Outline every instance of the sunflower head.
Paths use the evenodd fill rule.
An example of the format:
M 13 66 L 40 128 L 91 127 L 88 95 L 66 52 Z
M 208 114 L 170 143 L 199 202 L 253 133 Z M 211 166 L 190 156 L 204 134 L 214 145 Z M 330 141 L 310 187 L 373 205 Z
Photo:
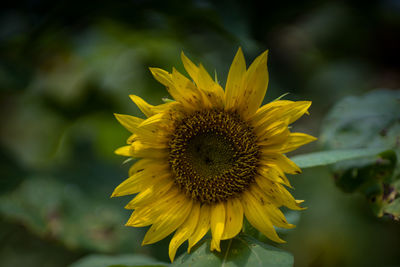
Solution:
M 291 186 L 284 173 L 295 174 L 301 170 L 284 154 L 317 139 L 307 134 L 290 132 L 289 125 L 306 113 L 312 102 L 306 101 L 277 100 L 260 107 L 267 89 L 268 82 L 267 59 L 267 51 L 262 54 L 247 68 L 242 51 L 240 47 L 229 70 L 225 90 L 212 79 L 202 65 L 196 65 L 182 53 L 182 61 L 190 79 L 173 69 L 171 73 L 157 68 L 149 68 L 155 78 L 165 86 L 175 101 L 155 106 L 149 104 L 139 97 L 131 94 L 131 98 L 147 118 L 143 119 L 127 115 L 115 114 L 120 123 L 133 134 L 127 139 L 127 145 L 116 150 L 117 154 L 137 159 L 129 171 L 129 177 L 114 190 L 112 196 L 136 195 L 125 208 L 134 210 L 126 225 L 136 227 L 151 226 L 144 237 L 143 244 L 148 244 L 156 242 L 175 232 L 169 245 L 169 255 L 172 262 L 178 248 L 187 239 L 189 243 L 188 252 L 210 229 L 212 235 L 211 250 L 220 251 L 220 240 L 233 238 L 241 231 L 244 218 L 253 226 L 270 239 L 280 243 L 284 242 L 277 234 L 274 227 L 293 228 L 287 221 L 279 208 L 283 206 L 296 210 L 302 209 L 299 204 L 303 201 L 295 200 L 286 188 Z

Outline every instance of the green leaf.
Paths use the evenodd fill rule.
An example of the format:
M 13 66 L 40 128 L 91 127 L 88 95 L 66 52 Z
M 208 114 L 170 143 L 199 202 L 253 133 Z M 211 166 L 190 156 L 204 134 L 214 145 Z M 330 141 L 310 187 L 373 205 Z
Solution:
M 324 151 L 299 155 L 291 157 L 291 160 L 295 162 L 300 168 L 306 168 L 327 165 L 335 163 L 346 160 L 354 159 L 364 157 L 372 156 L 376 155 L 385 150 L 384 148 L 366 148 L 362 149 L 347 149 Z
M 18 188 L 14 191 L 0 196 L 0 214 L 6 218 L 13 221 L 17 221 L 25 226 L 29 230 L 39 236 L 58 240 L 63 243 L 66 247 L 73 249 L 81 248 L 103 252 L 120 251 L 127 248 L 134 249 L 132 242 L 137 236 L 137 232 L 125 227 L 121 227 L 121 223 L 126 219 L 126 215 L 120 209 L 116 208 L 112 204 L 105 201 L 100 201 L 87 195 L 79 188 L 73 185 L 64 183 L 60 180 L 50 178 L 30 176 L 22 182 Z
M 386 214 L 395 219 L 399 217 L 397 204 L 400 194 L 400 189 L 395 185 L 400 178 L 400 143 L 400 92 L 392 90 L 376 90 L 359 97 L 347 97 L 335 105 L 324 120 L 320 141 L 325 148 L 337 150 L 344 149 L 356 149 L 360 155 L 364 153 L 365 157 L 353 158 L 348 158 L 344 161 L 337 163 L 333 166 L 336 185 L 344 191 L 350 193 L 357 192 L 363 194 L 369 202 L 373 212 L 379 217 Z M 312 159 L 308 162 L 299 160 L 301 164 L 313 163 Z M 323 156 L 320 161 L 324 161 Z
M 221 252 L 210 252 L 210 240 L 207 240 L 197 247 L 194 251 L 189 254 L 182 254 L 172 265 L 172 266 L 211 267 L 223 266 L 228 267 L 253 267 L 278 266 L 282 267 L 287 266 L 293 266 L 294 261 L 293 257 L 290 253 L 272 246 L 262 243 L 251 237 L 243 235 L 240 235 L 234 239 L 226 240 L 221 242 Z
M 143 255 L 117 255 L 113 256 L 97 254 L 93 254 L 85 257 L 70 265 L 70 267 L 107 267 L 111 266 L 116 267 L 116 266 L 123 267 L 130 267 L 149 266 L 156 267 L 167 266 L 170 264 L 156 261 L 156 260 Z
M 373 147 L 377 148 L 381 147 L 392 148 L 396 146 L 397 138 L 399 136 L 400 116 L 400 91 L 390 90 L 376 90 L 359 97 L 353 96 L 344 98 L 335 105 L 325 118 L 323 124 L 319 142 L 323 144 L 326 149 L 343 149 L 369 147 Z

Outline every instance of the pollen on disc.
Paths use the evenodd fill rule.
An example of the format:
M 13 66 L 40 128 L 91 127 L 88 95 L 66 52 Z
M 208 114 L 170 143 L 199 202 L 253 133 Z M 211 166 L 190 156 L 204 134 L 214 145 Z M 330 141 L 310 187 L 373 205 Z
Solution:
M 179 121 L 169 143 L 169 163 L 175 178 L 175 182 L 186 195 L 203 203 L 215 203 L 235 196 L 244 191 L 254 180 L 259 160 L 259 148 L 256 143 L 256 139 L 252 128 L 235 113 L 215 109 L 196 112 Z

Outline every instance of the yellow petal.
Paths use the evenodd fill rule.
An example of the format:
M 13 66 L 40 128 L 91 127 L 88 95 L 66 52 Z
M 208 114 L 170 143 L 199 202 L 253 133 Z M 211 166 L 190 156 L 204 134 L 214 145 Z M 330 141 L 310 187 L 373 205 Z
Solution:
M 145 120 L 139 124 L 139 130 L 145 131 L 143 130 L 151 131 L 147 135 L 154 139 L 157 138 L 164 138 L 170 134 L 174 129 L 176 121 L 185 116 L 185 109 L 180 102 L 173 102 L 168 104 L 170 105 L 165 110 L 150 117 Z M 141 136 L 139 137 L 143 140 L 143 136 L 145 136 L 144 132 L 140 132 Z
M 289 117 L 289 124 L 293 123 L 295 121 L 305 114 L 308 110 L 312 103 L 311 101 L 296 101 L 285 115 Z
M 176 254 L 177 249 L 181 246 L 181 244 L 191 236 L 195 229 L 197 225 L 197 221 L 199 220 L 200 208 L 200 204 L 198 203 L 193 203 L 192 209 L 190 214 L 186 219 L 185 221 L 179 228 L 175 233 L 170 242 L 169 247 L 169 256 L 172 263 L 174 259 Z
M 155 125 L 146 126 L 142 126 L 144 122 L 151 119 L 152 117 L 146 120 L 131 116 L 122 114 L 114 114 L 118 121 L 127 129 L 132 133 L 135 134 L 129 138 L 127 142 L 131 142 L 135 140 L 138 140 L 150 146 L 160 148 L 167 148 L 167 143 L 166 134 L 161 131 L 160 128 Z
M 259 203 L 252 194 L 246 191 L 242 195 L 242 202 L 244 209 L 245 215 L 250 224 L 271 240 L 281 244 L 286 242 L 280 238 L 277 234 L 267 214 L 264 213 Z
M 134 209 L 136 210 L 131 214 L 126 226 L 136 227 L 140 227 L 147 226 L 155 222 L 162 213 L 169 210 L 176 196 L 181 193 L 175 188 L 173 187 L 165 193 L 153 197 L 152 201 L 147 204 Z M 129 207 L 124 208 L 130 209 Z
M 255 199 L 258 203 L 262 213 L 266 215 L 272 223 L 275 226 L 283 228 L 290 229 L 296 227 L 292 224 L 289 224 L 286 219 L 282 212 L 273 204 L 265 194 L 257 185 L 253 185 L 250 192 Z
M 168 192 L 174 184 L 174 182 L 170 174 L 167 174 L 163 175 L 154 177 L 152 183 L 138 194 L 127 204 L 125 208 L 128 209 L 133 209 L 137 208 L 141 206 L 149 205 L 154 199 Z
M 131 100 L 136 104 L 143 113 L 145 116 L 150 117 L 154 115 L 155 115 L 155 112 L 153 110 L 154 106 L 149 104 L 144 100 L 138 96 L 134 95 L 130 95 Z
M 269 196 L 271 201 L 273 201 L 278 207 L 282 205 L 283 205 L 293 210 L 301 210 L 303 209 L 290 193 L 284 188 L 284 186 L 277 183 L 273 182 L 266 178 L 261 176 L 256 176 L 255 180 L 258 186 Z
M 203 204 L 200 209 L 200 213 L 198 222 L 194 232 L 193 233 L 189 238 L 188 254 L 189 253 L 190 253 L 191 248 L 199 241 L 200 241 L 210 228 L 210 222 L 211 210 L 210 205 L 204 204 Z
M 136 173 L 141 171 L 145 168 L 152 165 L 153 164 L 158 164 L 158 161 L 156 161 L 152 159 L 140 159 L 131 166 L 129 170 L 129 176 L 131 176 Z
M 131 147 L 129 144 L 128 146 L 124 146 L 119 148 L 114 151 L 115 154 L 123 156 L 132 156 L 131 151 Z
M 241 101 L 241 95 L 243 79 L 246 72 L 246 65 L 243 53 L 241 48 L 239 48 L 231 65 L 228 75 L 225 91 L 225 104 L 226 110 L 232 109 L 238 106 L 238 101 Z
M 266 164 L 267 165 L 271 163 L 277 166 L 281 169 L 286 173 L 293 174 L 297 174 L 301 173 L 301 169 L 292 161 L 284 155 L 279 153 L 266 153 L 262 155 L 260 163 L 262 164 Z
M 262 163 L 259 167 L 258 170 L 258 174 L 268 179 L 273 182 L 284 184 L 287 186 L 291 187 L 290 183 L 287 178 L 282 171 L 279 171 L 279 168 L 275 165 L 270 164 L 266 164 Z
M 219 252 L 221 251 L 220 246 L 220 241 L 224 231 L 225 223 L 225 206 L 223 202 L 219 202 L 219 203 L 211 205 L 211 234 L 212 232 L 211 251 L 216 250 Z
M 179 198 L 176 197 L 174 202 L 163 214 L 159 216 L 158 220 L 153 224 L 147 232 L 142 243 L 142 245 L 155 243 L 163 239 L 174 231 L 179 227 L 180 227 L 190 213 L 193 201 L 191 199 L 187 199 L 185 195 L 181 194 Z
M 290 135 L 290 132 L 288 127 L 281 127 L 281 128 L 276 130 L 276 131 L 271 132 L 269 136 L 265 136 L 262 140 L 257 142 L 260 147 L 261 145 L 261 149 L 262 153 L 280 152 L 280 151 L 286 144 Z
M 302 133 L 291 133 L 286 144 L 282 149 L 280 152 L 282 153 L 286 153 L 294 150 L 301 146 L 302 146 L 318 139 L 310 135 Z
M 143 119 L 128 115 L 120 114 L 116 114 L 116 113 L 114 114 L 116 118 L 121 124 L 123 126 L 129 131 L 132 133 L 135 133 L 138 126 L 143 120 Z
M 221 238 L 222 240 L 229 239 L 234 237 L 241 231 L 243 223 L 243 207 L 241 202 L 237 198 L 233 198 L 226 201 L 226 219 L 225 226 L 223 234 Z
M 198 73 L 198 80 L 197 85 L 199 88 L 203 93 L 207 99 L 209 103 L 211 103 L 213 108 L 218 108 L 223 106 L 224 94 L 224 92 L 221 86 L 214 81 L 202 65 L 200 65 Z
M 202 97 L 200 92 L 193 82 L 188 79 L 174 68 L 173 67 L 172 78 L 176 88 L 178 88 L 180 93 L 183 97 L 188 103 L 188 104 L 193 106 L 200 107 L 202 104 Z
M 219 84 L 212 80 L 207 72 L 202 65 L 196 66 L 190 59 L 185 56 L 183 52 L 181 54 L 182 61 L 186 70 L 195 83 L 198 87 L 203 99 L 203 105 L 206 107 L 222 107 L 223 103 L 224 94 L 223 90 L 219 85 Z
M 168 166 L 154 163 L 148 166 L 147 166 L 141 171 L 137 172 L 124 181 L 119 185 L 116 188 L 112 194 L 112 197 L 123 196 L 133 194 L 140 192 L 144 188 L 150 187 L 153 183 L 162 177 L 167 177 L 171 176 L 168 171 Z
M 288 100 L 278 100 L 266 104 L 259 108 L 256 113 L 252 116 L 251 120 L 254 122 L 256 122 L 260 121 L 273 111 L 275 110 L 279 110 L 295 102 Z
M 262 124 L 268 124 L 272 121 L 280 120 L 283 121 L 288 120 L 288 125 L 295 121 L 299 118 L 306 113 L 311 104 L 311 101 L 296 101 L 296 102 L 285 100 L 280 100 L 278 101 L 271 102 L 261 107 L 252 118 L 252 122 L 256 125 Z
M 255 59 L 253 63 L 250 66 L 246 73 L 245 78 L 243 94 L 243 99 L 242 116 L 246 118 L 256 113 L 262 102 L 266 93 L 269 79 L 267 67 L 267 60 L 268 50 L 267 50 Z
M 197 82 L 198 72 L 198 68 L 182 51 L 181 55 L 181 59 L 183 63 L 184 67 L 189 75 L 196 84 Z
M 172 81 L 171 74 L 168 72 L 159 68 L 149 68 L 149 69 L 152 74 L 154 78 L 166 87 L 169 88 L 169 87 L 173 87 L 173 83 Z
M 168 149 L 164 148 L 151 147 L 141 142 L 137 141 L 131 144 L 130 155 L 131 156 L 135 158 L 153 158 L 162 159 L 167 157 L 168 153 Z
M 165 112 L 169 110 L 173 106 L 177 104 L 176 102 L 171 102 L 158 105 L 154 106 L 146 102 L 141 98 L 139 96 L 133 95 L 129 95 L 131 99 L 147 117 L 150 117 L 156 115 L 156 114 Z
M 169 73 L 161 69 L 157 68 L 149 68 L 154 77 L 161 83 L 166 86 L 168 91 L 174 99 L 184 105 L 186 109 L 193 110 L 201 106 L 202 102 L 201 101 L 202 98 L 194 84 L 187 79 L 177 71 L 174 68 L 172 74 Z
M 176 188 L 172 187 L 171 189 L 161 195 L 156 195 L 158 196 L 153 197 L 152 201 L 146 204 L 135 209 L 131 216 L 125 226 L 140 227 L 147 226 L 154 223 L 158 218 L 162 214 L 169 211 L 171 205 L 178 194 L 182 194 Z
M 287 120 L 285 121 L 275 121 L 271 123 L 265 124 L 263 124 L 257 127 L 255 127 L 255 131 L 258 138 L 258 142 L 265 144 L 266 144 L 270 143 L 270 139 L 273 139 L 274 137 L 279 135 L 288 130 L 288 122 Z

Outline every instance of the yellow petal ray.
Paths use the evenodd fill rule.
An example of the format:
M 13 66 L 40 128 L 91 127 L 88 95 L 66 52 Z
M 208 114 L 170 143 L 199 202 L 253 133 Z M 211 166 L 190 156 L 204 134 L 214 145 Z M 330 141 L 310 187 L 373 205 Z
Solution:
M 258 174 L 270 180 L 270 181 L 280 183 L 285 185 L 289 187 L 291 187 L 290 183 L 286 176 L 285 176 L 283 172 L 279 172 L 278 169 L 279 168 L 275 165 L 271 165 L 265 164 L 264 165 L 260 165 L 260 166 L 258 169 Z
M 270 133 L 271 135 L 267 136 L 262 140 L 257 142 L 260 147 L 261 145 L 261 149 L 262 153 L 280 152 L 280 151 L 286 144 L 290 135 L 290 133 L 289 128 L 282 127 L 281 129 Z
M 166 87 L 167 87 L 168 90 L 171 90 L 170 86 L 171 87 L 175 88 L 174 87 L 170 73 L 162 69 L 158 68 L 149 68 L 150 71 L 155 79 Z M 179 98 L 179 94 L 177 94 L 177 92 L 174 91 L 174 95 L 175 93 Z M 173 94 L 172 96 L 175 98 Z M 173 88 L 172 90 L 174 90 Z
M 155 243 L 163 239 L 174 231 L 179 227 L 180 227 L 190 213 L 193 201 L 182 194 L 179 194 L 183 197 L 176 198 L 173 204 L 159 216 L 158 220 L 153 224 L 147 232 L 142 243 L 142 245 Z
M 266 104 L 259 108 L 255 114 L 251 117 L 251 121 L 256 122 L 261 120 L 270 113 L 275 110 L 287 107 L 289 105 L 295 102 L 288 100 L 278 100 Z
M 183 63 L 185 69 L 194 82 L 197 84 L 198 80 L 197 82 L 198 72 L 198 68 L 182 51 L 181 54 L 181 59 Z
M 172 80 L 172 75 L 168 72 L 159 68 L 150 68 L 150 70 L 154 78 L 158 81 L 165 86 L 170 94 L 175 100 L 180 102 L 186 106 L 186 101 L 184 98 L 184 94 L 183 96 L 179 89 L 180 88 L 176 88 Z
M 162 121 L 163 117 L 167 116 L 167 114 L 163 113 L 157 113 L 159 114 L 155 114 L 149 117 L 145 120 L 139 124 L 139 127 L 142 127 L 155 124 L 156 123 L 160 123 L 158 122 Z
M 277 136 L 288 130 L 288 120 L 284 121 L 276 121 L 271 123 L 267 125 L 261 125 L 255 128 L 255 132 L 258 138 L 258 142 L 267 144 L 266 143 L 275 136 Z
M 246 65 L 243 53 L 241 48 L 239 48 L 234 58 L 229 71 L 225 89 L 225 106 L 226 110 L 230 110 L 239 106 L 237 101 L 241 101 L 240 95 L 241 95 L 243 79 L 246 72 Z
M 288 223 L 285 217 L 281 211 L 270 201 L 268 196 L 256 185 L 253 185 L 250 191 L 250 192 L 255 199 L 258 203 L 260 208 L 261 208 L 262 213 L 266 215 L 272 223 L 275 226 L 287 229 L 290 229 L 295 227 L 295 225 L 291 224 Z
M 138 126 L 142 121 L 143 123 L 143 119 L 128 115 L 114 113 L 114 114 L 116 118 L 120 123 L 123 126 L 129 131 L 132 133 L 135 133 Z
M 159 159 L 166 158 L 168 154 L 168 149 L 166 148 L 149 147 L 149 146 L 139 141 L 138 141 L 131 143 L 130 156 L 131 156 L 135 158 L 155 158 Z
M 200 91 L 195 85 L 195 84 L 179 72 L 174 68 L 173 67 L 172 78 L 174 83 L 188 103 L 193 106 L 200 107 L 202 106 L 202 97 Z
M 299 133 L 295 132 L 297 133 L 292 133 L 289 135 L 288 140 L 286 144 L 282 149 L 280 152 L 282 153 L 286 153 L 294 150 L 301 146 L 302 146 L 318 139 L 310 135 L 303 133 Z
M 285 116 L 289 117 L 289 124 L 290 124 L 297 120 L 301 117 L 306 113 L 308 112 L 308 110 L 312 103 L 311 101 L 296 101 L 285 115 Z
M 143 128 L 152 132 L 148 136 L 155 136 L 152 138 L 159 138 L 157 137 L 163 138 L 168 137 L 172 132 L 174 130 L 175 122 L 186 116 L 185 111 L 186 113 L 185 109 L 180 102 L 169 103 L 169 107 L 164 111 L 156 114 L 148 118 L 139 124 L 139 130 Z
M 161 195 L 157 195 L 152 201 L 143 206 L 136 208 L 131 215 L 125 226 L 137 227 L 141 227 L 146 226 L 153 224 L 164 210 L 168 210 L 176 196 L 181 193 L 174 187 L 169 190 Z M 124 208 L 130 209 L 132 208 L 126 207 Z
M 134 95 L 128 95 L 131 99 L 147 117 L 150 117 L 155 115 L 159 113 L 163 113 L 169 110 L 174 106 L 178 104 L 175 102 L 171 102 L 158 105 L 155 106 L 147 103 L 143 99 L 138 96 Z
M 267 60 L 268 50 L 267 50 L 255 59 L 247 71 L 245 77 L 245 86 L 243 90 L 243 98 L 242 116 L 247 118 L 255 114 L 257 110 L 260 106 L 264 98 L 267 88 L 269 79 L 267 67 Z
M 131 116 L 122 114 L 114 114 L 118 121 L 127 129 L 132 133 L 135 134 L 129 138 L 127 142 L 131 142 L 135 140 L 140 140 L 141 142 L 154 147 L 161 148 L 166 148 L 167 144 L 165 134 L 161 134 L 160 128 L 155 125 L 147 126 L 143 127 L 142 124 L 147 121 L 136 117 Z M 147 120 L 151 120 L 151 117 L 148 119 Z
M 210 223 L 211 209 L 210 205 L 204 204 L 203 204 L 200 209 L 200 213 L 198 222 L 196 227 L 193 233 L 189 238 L 188 254 L 189 253 L 190 253 L 191 248 L 198 242 L 203 238 L 210 228 Z
M 185 106 L 185 108 L 189 110 L 193 110 L 197 108 L 197 107 L 201 107 L 201 97 L 193 83 L 188 80 L 182 75 L 174 69 L 173 70 L 172 75 L 164 70 L 157 68 L 149 68 L 154 77 L 161 83 L 165 85 L 168 91 L 175 100 L 181 103 Z
M 242 202 L 244 210 L 245 215 L 250 224 L 271 240 L 281 244 L 286 242 L 280 238 L 277 234 L 267 214 L 264 213 L 260 205 L 257 201 L 253 195 L 248 192 L 252 188 L 242 193 Z
M 123 156 L 132 156 L 131 150 L 131 146 L 129 144 L 128 146 L 124 146 L 119 148 L 114 151 L 115 154 Z
M 152 165 L 153 164 L 158 164 L 158 162 L 153 160 L 154 159 L 141 159 L 137 161 L 130 167 L 128 174 L 129 172 L 129 176 L 131 176 L 137 172 L 141 171 L 145 168 Z
M 220 241 L 224 231 L 225 223 L 225 206 L 223 202 L 221 202 L 211 205 L 211 230 L 212 236 L 211 245 L 210 247 L 211 251 L 216 250 L 219 252 L 221 251 L 220 246 Z
M 281 120 L 288 120 L 288 124 L 292 123 L 298 119 L 306 113 L 311 104 L 311 101 L 296 101 L 281 100 L 277 101 L 271 102 L 261 107 L 251 119 L 254 124 L 257 125 L 264 124 L 268 124 L 272 121 Z
M 143 190 L 138 194 L 127 204 L 125 208 L 128 209 L 133 209 L 137 208 L 141 206 L 147 205 L 153 201 L 156 196 L 161 195 L 167 192 L 173 187 L 174 183 L 173 178 L 172 180 L 169 173 L 168 175 L 164 175 L 156 177 L 154 179 L 150 186 Z
M 223 234 L 221 238 L 223 240 L 229 239 L 235 237 L 241 231 L 243 223 L 243 215 L 244 213 L 242 204 L 238 198 L 233 198 L 226 201 L 226 219 L 225 226 Z
M 279 153 L 266 153 L 261 156 L 261 158 L 260 163 L 266 165 L 270 164 L 271 163 L 277 166 L 281 169 L 286 173 L 293 174 L 297 174 L 301 173 L 301 169 L 292 161 L 284 155 Z
M 214 81 L 202 65 L 199 66 L 198 74 L 198 78 L 197 85 L 199 88 L 204 94 L 208 100 L 212 105 L 212 107 L 217 108 L 221 107 L 223 106 L 224 96 L 224 92 L 221 86 Z
M 154 106 L 150 104 L 149 104 L 144 100 L 138 96 L 134 95 L 130 95 L 131 100 L 134 102 L 143 113 L 146 117 L 150 117 L 156 114 L 155 113 L 154 110 L 153 112 Z
M 271 201 L 273 201 L 279 208 L 282 204 L 283 205 L 293 210 L 301 210 L 303 209 L 290 193 L 284 188 L 284 186 L 277 183 L 273 182 L 266 178 L 261 176 L 256 176 L 255 180 L 258 186 L 269 196 Z
M 190 215 L 186 218 L 185 222 L 181 225 L 175 233 L 170 242 L 169 247 L 169 257 L 171 261 L 172 262 L 173 262 L 176 254 L 177 249 L 181 246 L 184 241 L 187 240 L 194 231 L 197 225 L 197 221 L 199 220 L 200 208 L 200 203 L 196 202 L 198 203 L 193 203 L 192 209 Z
M 222 88 L 215 82 L 211 78 L 211 82 L 208 74 L 202 65 L 199 67 L 194 64 L 190 59 L 185 56 L 183 52 L 181 54 L 182 61 L 187 72 L 194 82 L 199 88 L 203 101 L 204 107 L 210 108 L 214 106 L 222 106 L 223 102 L 223 95 L 224 93 Z
M 168 166 L 161 164 L 156 164 L 152 164 L 147 166 L 141 171 L 137 172 L 124 181 L 119 185 L 117 186 L 112 194 L 112 197 L 123 196 L 138 193 L 143 189 L 151 186 L 154 182 L 162 177 L 171 176 L 171 175 L 168 171 Z
M 175 197 L 179 192 L 171 188 L 168 192 L 161 196 L 160 196 L 153 201 L 147 205 L 142 207 L 136 208 L 132 213 L 126 225 L 126 226 L 137 227 L 142 227 L 150 225 L 157 219 L 161 212 L 165 210 L 165 208 L 170 206 L 172 202 Z
M 131 144 L 135 141 L 137 140 L 137 135 L 135 134 L 133 134 L 129 136 L 126 143 L 130 145 Z

